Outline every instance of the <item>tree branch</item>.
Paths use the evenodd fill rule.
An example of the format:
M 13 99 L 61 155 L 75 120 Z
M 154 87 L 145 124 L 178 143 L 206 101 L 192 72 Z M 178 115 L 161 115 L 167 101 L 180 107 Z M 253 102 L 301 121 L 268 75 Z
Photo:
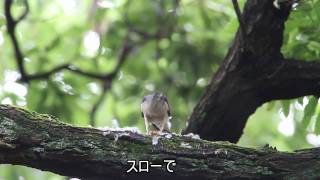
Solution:
M 25 19 L 26 15 L 27 16 L 29 12 L 29 5 L 28 0 L 23 0 L 24 6 L 25 6 L 25 10 L 24 11 L 21 15 L 16 21 L 16 23 L 18 23 L 22 20 Z
M 232 0 L 233 6 L 237 16 L 240 26 L 241 31 L 243 38 L 246 36 L 246 31 L 245 24 L 243 20 L 242 15 L 240 10 L 239 5 L 237 1 L 238 0 Z
M 109 89 L 108 87 L 108 89 L 104 87 L 101 89 L 103 89 L 102 93 L 100 95 L 94 105 L 92 106 L 89 117 L 90 119 L 90 123 L 89 121 L 90 126 L 95 127 L 96 123 L 95 116 L 98 109 L 101 105 L 104 100 Z
M 65 176 L 89 179 L 130 179 L 134 178 L 145 179 L 190 179 L 194 178 L 209 179 L 215 179 L 219 178 L 230 179 L 234 178 L 241 179 L 289 179 L 304 178 L 315 179 L 320 178 L 320 148 L 302 150 L 291 153 L 279 152 L 272 148 L 266 147 L 260 150 L 241 147 L 225 142 L 210 142 L 177 135 L 162 135 L 158 140 L 158 144 L 154 144 L 151 137 L 129 131 L 106 130 L 102 131 L 94 128 L 83 128 L 75 127 L 60 122 L 52 116 L 40 114 L 12 106 L 0 105 L 0 164 L 7 164 L 22 165 L 52 172 Z M 130 160 L 148 160 L 155 164 L 163 164 L 161 168 L 149 167 L 149 173 L 136 173 L 132 172 L 126 173 L 131 167 Z M 163 160 L 170 160 L 175 159 L 176 166 L 170 166 L 174 173 L 167 172 Z
M 52 75 L 58 72 L 65 70 L 87 77 L 91 78 L 96 79 L 102 82 L 103 88 L 103 92 L 101 96 L 98 100 L 93 106 L 90 112 L 90 124 L 93 125 L 95 124 L 95 114 L 99 107 L 107 92 L 111 87 L 112 82 L 116 75 L 120 70 L 120 68 L 123 64 L 127 58 L 134 46 L 129 42 L 129 34 L 131 31 L 128 32 L 123 43 L 123 46 L 120 52 L 117 65 L 111 73 L 101 74 L 88 72 L 81 70 L 70 64 L 66 64 L 60 65 L 46 72 L 42 72 L 28 75 L 24 67 L 24 61 L 23 63 L 24 56 L 20 49 L 17 39 L 15 35 L 15 28 L 17 24 L 27 16 L 29 9 L 28 1 L 24 0 L 25 10 L 20 17 L 15 21 L 11 13 L 12 0 L 5 0 L 5 13 L 7 21 L 8 32 L 13 44 L 15 53 L 16 59 L 21 76 L 20 81 L 24 82 L 28 82 L 32 80 L 47 79 Z
M 13 17 L 11 13 L 11 9 L 13 1 L 11 0 L 5 0 L 5 15 L 7 23 L 7 27 L 8 33 L 13 45 L 15 56 L 16 61 L 18 66 L 19 71 L 21 75 L 21 81 L 26 82 L 28 82 L 27 74 L 24 67 L 24 55 L 23 55 L 19 45 L 18 41 L 16 37 L 15 30 L 16 26 L 20 21 L 26 17 L 29 11 L 29 6 L 27 0 L 24 0 L 25 7 L 25 11 L 16 21 Z
M 67 70 L 83 76 L 100 80 L 105 81 L 110 79 L 109 77 L 115 75 L 119 70 L 125 59 L 129 53 L 126 51 L 130 51 L 129 47 L 127 42 L 123 45 L 126 46 L 124 49 L 125 52 L 121 53 L 119 60 L 119 62 L 113 72 L 109 74 L 100 74 L 88 72 L 83 71 L 69 64 L 64 64 L 56 67 L 46 72 L 39 73 L 28 75 L 24 67 L 24 56 L 21 50 L 17 39 L 15 33 L 16 25 L 24 19 L 28 15 L 29 11 L 29 5 L 27 0 L 22 1 L 24 2 L 25 9 L 23 13 L 15 20 L 12 15 L 11 10 L 11 9 L 13 2 L 12 0 L 5 0 L 5 16 L 7 21 L 7 25 L 8 33 L 13 44 L 16 59 L 18 66 L 19 71 L 21 75 L 20 81 L 24 82 L 28 82 L 32 80 L 42 79 L 46 79 L 53 74 L 63 70 Z M 126 36 L 126 42 L 128 38 Z
M 288 99 L 295 98 L 303 96 L 312 95 L 320 95 L 320 61 L 311 61 L 297 60 L 291 59 L 289 60 L 284 60 L 279 63 L 270 66 L 267 70 L 266 76 L 262 76 L 259 80 L 260 84 L 261 95 L 265 98 L 264 101 L 268 101 L 278 99 Z M 263 81 L 265 83 L 260 83 Z
M 15 32 L 16 25 L 26 17 L 29 11 L 29 5 L 27 0 L 24 0 L 25 10 L 17 20 L 14 19 L 11 13 L 11 9 L 13 2 L 12 0 L 5 0 L 5 14 L 7 22 L 8 33 L 13 44 L 16 59 L 18 66 L 19 71 L 21 75 L 20 81 L 25 82 L 29 82 L 30 80 L 43 79 L 47 79 L 49 76 L 62 70 L 68 70 L 77 74 L 96 79 L 104 80 L 107 75 L 102 75 L 83 71 L 69 64 L 66 64 L 58 66 L 47 72 L 28 75 L 24 67 L 24 56 L 20 48 L 18 41 L 16 37 Z
M 104 79 L 106 75 L 102 74 L 92 73 L 83 71 L 70 64 L 65 64 L 58 66 L 46 72 L 33 74 L 29 75 L 28 74 L 28 79 L 31 80 L 46 79 L 50 76 L 54 74 L 63 70 L 67 70 L 83 76 L 99 80 L 103 80 Z
M 242 17 L 246 27 L 246 39 L 242 38 L 239 30 L 223 62 L 207 87 L 199 102 L 194 109 L 188 121 L 188 125 L 182 133 L 188 133 L 192 132 L 200 135 L 203 139 L 212 140 L 220 140 L 233 142 L 237 142 L 241 136 L 247 120 L 250 115 L 261 105 L 266 101 L 266 97 L 262 93 L 261 87 L 265 87 L 264 81 L 258 81 L 256 80 L 271 76 L 276 72 L 268 70 L 269 66 L 282 64 L 281 62 L 283 57 L 280 50 L 283 42 L 284 25 L 290 14 L 291 8 L 286 6 L 279 9 L 275 8 L 272 1 L 268 0 L 263 0 L 255 1 L 246 1 L 243 12 Z
M 107 93 L 110 89 L 113 81 L 120 70 L 121 67 L 127 59 L 127 58 L 131 52 L 134 46 L 131 43 L 129 39 L 129 32 L 124 39 L 123 42 L 122 47 L 118 56 L 118 61 L 114 69 L 110 74 L 106 74 L 103 78 L 102 81 L 103 79 L 102 85 L 103 83 L 103 91 L 94 105 L 93 105 L 89 115 L 90 119 L 90 125 L 94 127 L 95 125 L 95 115 L 106 96 Z

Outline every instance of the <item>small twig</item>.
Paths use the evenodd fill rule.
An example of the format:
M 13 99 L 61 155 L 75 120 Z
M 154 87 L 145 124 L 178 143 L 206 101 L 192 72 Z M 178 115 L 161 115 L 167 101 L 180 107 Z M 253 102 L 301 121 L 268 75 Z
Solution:
M 118 56 L 118 62 L 113 72 L 115 75 L 120 69 L 120 68 L 123 64 L 127 58 L 127 57 L 132 50 L 133 48 L 134 47 L 130 44 L 129 39 L 129 33 L 128 33 L 125 38 L 123 44 L 123 46 Z
M 6 15 L 8 33 L 10 37 L 13 44 L 15 54 L 15 58 L 17 62 L 18 68 L 21 75 L 21 77 L 19 81 L 25 82 L 29 82 L 31 80 L 42 79 L 46 79 L 53 74 L 63 70 L 68 70 L 75 73 L 88 77 L 101 80 L 104 80 L 107 75 L 102 75 L 83 71 L 69 64 L 67 64 L 61 65 L 50 70 L 48 72 L 32 74 L 33 75 L 28 75 L 24 67 L 24 56 L 21 50 L 17 39 L 15 33 L 15 29 L 17 24 L 26 17 L 29 11 L 29 5 L 27 0 L 24 0 L 25 10 L 20 17 L 16 20 L 13 17 L 11 13 L 11 9 L 13 1 L 11 0 L 6 0 L 5 3 L 5 17 Z
M 148 31 L 143 31 L 137 28 L 130 22 L 128 12 L 129 12 L 129 8 L 132 1 L 129 0 L 125 6 L 125 9 L 123 17 L 124 21 L 124 22 L 128 28 L 129 32 L 131 32 L 135 33 L 141 37 L 142 37 L 144 41 L 151 40 L 156 40 L 162 38 L 160 33 L 158 31 L 154 33 L 146 32 Z
M 232 1 L 234 8 L 235 11 L 239 22 L 242 36 L 245 37 L 246 35 L 246 27 L 243 19 L 242 14 L 240 10 L 239 5 L 237 1 L 238 0 L 232 0 Z
M 11 13 L 11 9 L 13 1 L 11 0 L 5 0 L 5 15 L 7 22 L 7 27 L 9 36 L 12 42 L 15 54 L 15 58 L 18 66 L 19 71 L 21 75 L 21 81 L 25 82 L 29 82 L 28 77 L 24 67 L 24 62 L 23 64 L 24 56 L 21 50 L 17 39 L 15 34 L 15 30 L 16 26 L 20 21 L 26 17 L 29 11 L 29 6 L 27 0 L 24 1 L 26 8 L 23 14 L 16 20 L 13 17 Z
M 23 13 L 21 15 L 16 21 L 16 23 L 18 23 L 22 20 L 28 15 L 29 11 L 29 5 L 27 0 L 22 1 L 24 2 L 25 9 Z
M 133 45 L 129 43 L 129 33 L 131 32 L 128 32 L 123 42 L 122 48 L 120 52 L 118 57 L 118 61 L 116 66 L 112 72 L 104 76 L 103 85 L 103 91 L 97 101 L 93 106 L 90 112 L 90 125 L 94 127 L 96 122 L 95 117 L 97 111 L 101 105 L 107 93 L 111 88 L 112 83 L 116 76 L 120 70 L 121 67 L 126 60 L 128 56 L 132 50 L 133 49 Z
M 129 31 L 133 32 L 142 37 L 144 40 L 157 39 L 159 38 L 159 34 L 157 33 L 152 34 L 138 29 L 133 27 L 132 25 L 130 28 L 129 26 Z
M 102 103 L 105 98 L 105 97 L 107 93 L 108 89 L 104 88 L 103 87 L 103 91 L 100 95 L 98 99 L 95 104 L 94 104 L 92 108 L 89 117 L 90 115 L 90 120 L 89 124 L 93 127 L 94 127 L 96 123 L 95 118 L 96 113 L 98 109 Z
M 61 41 L 61 38 L 58 36 L 54 38 L 50 43 L 51 44 L 46 45 L 44 48 L 45 52 L 49 52 L 50 51 L 56 47 L 58 46 Z
M 107 76 L 106 75 L 93 73 L 83 71 L 79 69 L 72 65 L 68 64 L 63 64 L 65 65 L 61 65 L 52 69 L 47 72 L 32 74 L 34 75 L 29 75 L 28 78 L 30 80 L 42 79 L 46 79 L 52 75 L 63 70 L 67 70 L 75 73 L 80 75 L 92 78 L 100 80 L 105 80 L 103 79 Z

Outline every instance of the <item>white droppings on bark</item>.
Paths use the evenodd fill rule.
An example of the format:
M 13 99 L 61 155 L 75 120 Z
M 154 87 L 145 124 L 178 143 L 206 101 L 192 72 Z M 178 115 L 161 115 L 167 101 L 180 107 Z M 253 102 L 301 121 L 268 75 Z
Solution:
M 103 136 L 107 136 L 108 135 L 112 133 L 109 131 L 103 131 L 102 134 Z
M 115 134 L 114 141 L 115 142 L 117 142 L 119 138 L 118 134 Z
M 185 143 L 183 141 L 180 145 L 180 147 L 184 148 L 188 148 L 191 149 L 192 147 L 189 143 Z
M 157 145 L 158 143 L 158 139 L 159 141 L 160 136 L 153 136 L 152 141 L 152 145 Z
M 136 127 L 127 127 L 119 128 L 103 127 L 97 127 L 97 129 L 104 131 L 119 131 L 124 132 L 126 131 L 134 133 L 140 133 L 139 129 Z
M 228 151 L 225 149 L 218 149 L 213 152 L 215 153 L 213 154 L 218 155 L 222 153 L 226 155 L 228 155 Z
M 167 134 L 164 136 L 168 139 L 172 138 L 172 134 Z
M 197 134 L 189 133 L 185 135 L 182 135 L 186 137 L 191 137 L 193 139 L 201 139 L 199 135 Z

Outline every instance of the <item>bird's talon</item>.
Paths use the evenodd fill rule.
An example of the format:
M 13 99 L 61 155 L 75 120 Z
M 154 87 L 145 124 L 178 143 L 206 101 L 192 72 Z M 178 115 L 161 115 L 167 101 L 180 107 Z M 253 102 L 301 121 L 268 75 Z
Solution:
M 159 135 L 159 132 L 157 131 L 150 131 L 149 134 L 150 135 L 152 136 Z

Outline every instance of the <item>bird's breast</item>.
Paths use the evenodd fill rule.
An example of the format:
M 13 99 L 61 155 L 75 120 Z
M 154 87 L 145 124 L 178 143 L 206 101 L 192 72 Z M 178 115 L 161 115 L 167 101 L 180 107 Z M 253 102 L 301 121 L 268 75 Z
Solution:
M 150 114 L 146 114 L 146 117 L 148 121 L 152 122 L 159 121 L 163 121 L 165 117 L 166 116 L 160 115 Z
M 163 119 L 167 113 L 167 111 L 162 103 L 155 103 L 145 102 L 141 104 L 141 108 L 142 112 L 146 115 L 148 119 Z
M 159 122 L 163 122 L 167 117 L 167 113 L 163 105 L 162 107 L 161 104 L 144 103 L 141 105 L 141 109 L 144 114 L 146 118 L 149 122 L 155 122 L 153 123 Z

